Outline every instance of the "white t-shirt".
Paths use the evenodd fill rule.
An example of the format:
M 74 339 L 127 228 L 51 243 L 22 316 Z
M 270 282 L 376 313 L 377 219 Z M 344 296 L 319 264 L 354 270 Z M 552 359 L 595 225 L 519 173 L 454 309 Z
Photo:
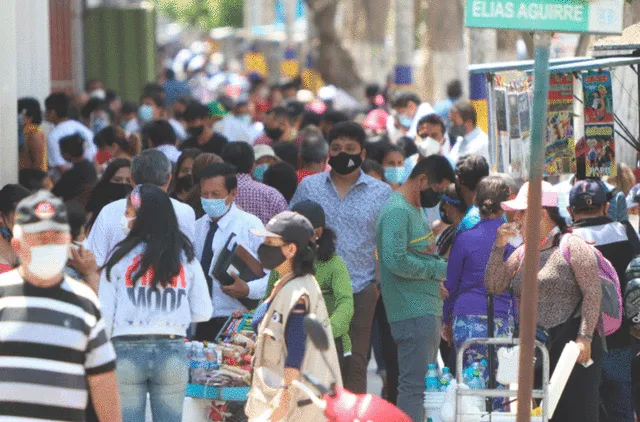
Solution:
M 126 237 L 122 229 L 120 222 L 126 211 L 127 199 L 121 199 L 105 206 L 101 211 L 97 218 L 85 243 L 85 247 L 93 252 L 96 258 L 97 265 L 103 267 L 116 245 Z M 195 212 L 191 207 L 177 200 L 171 199 L 178 221 L 181 230 L 193 243 L 195 236 Z
M 47 140 L 47 148 L 49 167 L 52 169 L 56 167 L 65 167 L 70 168 L 71 164 L 66 161 L 62 156 L 60 149 L 60 139 L 77 133 L 80 134 L 85 141 L 84 145 L 85 149 L 84 157 L 92 163 L 97 151 L 97 149 L 93 141 L 94 136 L 92 131 L 80 122 L 73 120 L 68 120 L 57 125 L 49 132 Z
M 169 160 L 172 164 L 176 164 L 182 153 L 183 152 L 179 151 L 175 145 L 171 145 L 165 144 L 166 145 L 161 145 L 155 148 L 156 149 L 164 154 Z
M 99 297 L 107 335 L 111 337 L 125 335 L 174 335 L 185 336 L 187 329 L 191 323 L 208 321 L 211 317 L 213 310 L 204 274 L 197 258 L 188 263 L 183 253 L 179 274 L 165 287 L 159 285 L 157 290 L 153 288 L 152 278 L 148 272 L 134 282 L 132 274 L 138 272 L 145 246 L 140 244 L 116 264 L 110 271 L 110 278 L 107 279 L 106 270 L 103 270 L 99 289 Z

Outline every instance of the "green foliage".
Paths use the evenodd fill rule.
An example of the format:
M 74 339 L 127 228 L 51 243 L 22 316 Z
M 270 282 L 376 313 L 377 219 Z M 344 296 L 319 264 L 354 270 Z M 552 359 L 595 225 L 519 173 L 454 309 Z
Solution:
M 230 26 L 239 28 L 243 26 L 243 0 L 158 0 L 159 11 L 171 19 L 189 26 L 197 26 L 205 30 L 209 30 L 213 28 Z

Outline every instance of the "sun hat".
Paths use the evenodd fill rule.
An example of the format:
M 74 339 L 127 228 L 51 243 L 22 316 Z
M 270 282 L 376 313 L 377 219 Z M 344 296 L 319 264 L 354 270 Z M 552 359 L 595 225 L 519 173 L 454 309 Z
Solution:
M 501 206 L 504 211 L 517 211 L 526 210 L 528 207 L 528 203 L 529 181 L 523 185 L 515 199 L 508 201 L 502 202 Z M 558 207 L 559 196 L 558 193 L 550 183 L 542 181 L 542 207 Z

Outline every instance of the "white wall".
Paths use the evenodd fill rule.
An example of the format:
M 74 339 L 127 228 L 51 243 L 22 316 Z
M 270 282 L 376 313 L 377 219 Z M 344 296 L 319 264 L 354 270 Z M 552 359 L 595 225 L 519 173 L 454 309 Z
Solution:
M 16 5 L 16 13 L 15 17 L 17 24 L 15 28 L 17 47 L 17 94 L 19 98 L 27 96 L 37 98 L 43 107 L 44 99 L 51 93 L 49 11 L 49 0 L 21 0 L 12 2 Z
M 17 182 L 18 159 L 17 128 L 17 69 L 14 65 L 17 61 L 16 5 L 19 0 L 2 0 L 2 10 L 0 14 L 0 57 L 3 63 L 9 64 L 3 67 L 3 73 L 0 78 L 0 186 Z

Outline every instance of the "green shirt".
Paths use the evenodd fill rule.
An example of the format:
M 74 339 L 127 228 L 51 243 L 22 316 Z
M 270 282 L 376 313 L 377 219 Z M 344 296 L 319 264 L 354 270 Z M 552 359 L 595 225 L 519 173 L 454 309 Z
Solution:
M 338 338 L 342 337 L 344 353 L 351 350 L 351 345 L 348 333 L 354 312 L 353 292 L 349 273 L 343 260 L 336 253 L 327 261 L 316 260 L 315 264 L 316 268 L 316 272 L 315 277 L 321 289 L 330 318 L 331 326 L 334 338 Z M 271 272 L 268 283 L 267 292 L 265 298 L 269 297 L 277 280 L 281 277 L 275 270 Z
M 381 291 L 389 322 L 398 322 L 427 315 L 442 316 L 443 301 L 440 295 L 439 281 L 446 279 L 447 263 L 433 252 L 433 235 L 422 209 L 414 207 L 399 192 L 394 192 L 384 205 L 378 219 L 376 235 L 380 270 Z M 423 253 L 428 250 L 432 253 Z

